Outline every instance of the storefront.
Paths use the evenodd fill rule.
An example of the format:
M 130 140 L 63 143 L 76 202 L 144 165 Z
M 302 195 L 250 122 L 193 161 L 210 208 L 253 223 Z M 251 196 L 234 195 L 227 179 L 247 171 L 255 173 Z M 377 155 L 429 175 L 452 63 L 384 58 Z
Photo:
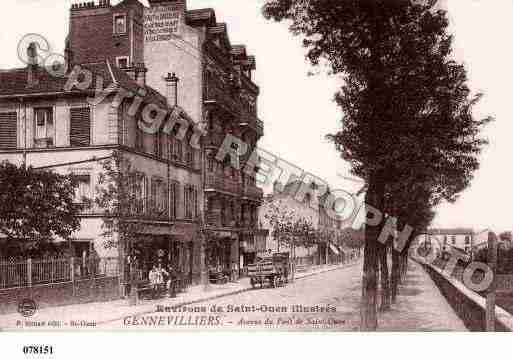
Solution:
M 172 270 L 180 278 L 184 280 L 188 285 L 199 282 L 200 272 L 201 271 L 199 262 L 200 254 L 200 247 L 197 238 L 195 228 L 191 225 L 176 225 L 165 227 L 147 225 L 142 229 L 131 247 L 130 258 L 128 262 L 133 261 L 133 264 L 138 272 L 138 277 L 143 280 L 147 279 L 149 272 L 154 265 L 160 265 L 167 270 Z
M 206 261 L 207 267 L 210 273 L 223 273 L 228 276 L 232 277 L 234 273 L 238 273 L 240 265 L 239 264 L 240 242 L 238 233 L 234 231 L 218 231 L 212 230 L 207 233 L 206 252 Z

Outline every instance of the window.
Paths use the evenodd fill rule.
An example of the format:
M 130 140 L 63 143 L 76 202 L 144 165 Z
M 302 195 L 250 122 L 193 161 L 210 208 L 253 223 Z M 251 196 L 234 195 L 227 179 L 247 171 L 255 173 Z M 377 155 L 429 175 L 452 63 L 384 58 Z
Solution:
M 53 112 L 51 108 L 36 108 L 34 114 L 35 120 L 34 143 L 36 148 L 46 148 L 54 146 L 54 131 Z
M 116 14 L 118 15 L 114 15 L 114 34 L 124 34 L 127 32 L 126 15 L 122 15 Z
M 154 135 L 155 139 L 155 143 L 154 147 L 155 151 L 155 155 L 160 158 L 164 157 L 163 156 L 163 152 L 162 149 L 164 141 L 163 140 L 163 136 L 162 132 L 159 132 Z
M 208 171 L 210 172 L 214 172 L 215 170 L 215 160 L 213 156 L 209 156 L 208 159 Z
M 147 179 L 145 175 L 141 173 L 138 173 L 131 176 L 129 180 L 129 189 L 130 197 L 129 201 L 131 205 L 131 212 L 134 214 L 140 214 L 147 213 L 148 197 L 148 183 Z
M 167 191 L 167 187 L 164 182 L 161 178 L 153 178 L 151 184 L 150 209 L 151 207 L 152 214 L 158 217 L 161 217 L 166 215 L 168 211 L 167 208 L 167 197 L 168 199 Z
M 0 113 L 0 149 L 17 149 L 17 112 L 10 112 L 8 113 Z
M 187 164 L 191 167 L 194 167 L 195 163 L 194 165 L 195 159 L 194 160 L 195 154 L 195 149 L 191 147 L 188 143 L 186 146 L 187 150 L 186 155 L 186 160 Z
M 138 151 L 144 152 L 144 135 L 143 131 L 139 128 L 138 124 L 136 121 L 135 128 L 135 149 Z
M 122 57 L 117 57 L 116 60 L 116 64 L 118 68 L 123 69 L 128 68 L 129 66 L 129 57 L 124 56 Z
M 197 218 L 199 217 L 199 204 L 198 193 L 199 193 L 197 188 L 195 188 L 194 191 L 194 217 Z
M 183 146 L 182 141 L 179 140 L 172 135 L 169 140 L 169 152 L 171 160 L 181 162 L 183 161 Z
M 83 108 L 74 108 L 70 109 L 70 145 L 73 147 L 90 146 L 91 119 L 89 106 Z
M 197 190 L 194 186 L 188 185 L 184 187 L 184 198 L 185 214 L 185 218 L 188 219 L 192 219 L 198 217 Z
M 179 183 L 177 182 L 172 182 L 170 187 L 170 217 L 173 219 L 177 218 L 179 194 Z
M 91 176 L 89 175 L 76 175 L 74 176 L 76 183 L 77 181 L 77 186 L 75 190 L 75 199 L 77 203 L 85 203 L 89 200 L 91 199 Z

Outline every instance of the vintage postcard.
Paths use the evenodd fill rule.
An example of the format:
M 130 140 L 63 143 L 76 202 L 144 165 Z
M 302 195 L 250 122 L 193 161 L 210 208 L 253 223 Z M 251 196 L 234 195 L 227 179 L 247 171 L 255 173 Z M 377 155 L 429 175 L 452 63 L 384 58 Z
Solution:
M 512 1 L 404 0 L 55 0 L 5 1 L 0 16 L 0 255 L 0 332 L 62 331 L 273 332 L 351 332 L 356 331 L 419 332 L 513 331 L 513 227 L 509 207 L 513 198 L 507 161 L 512 150 L 509 90 L 511 76 L 509 38 Z M 24 346 L 26 355 L 52 354 L 52 346 Z

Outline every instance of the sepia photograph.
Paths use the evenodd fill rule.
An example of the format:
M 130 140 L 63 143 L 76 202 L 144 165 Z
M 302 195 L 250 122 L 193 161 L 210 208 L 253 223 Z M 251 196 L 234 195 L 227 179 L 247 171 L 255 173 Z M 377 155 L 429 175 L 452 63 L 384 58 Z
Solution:
M 4 0 L 0 17 L 0 330 L 1 334 L 126 333 L 176 334 L 291 333 L 298 336 L 315 333 L 380 332 L 513 332 L 513 223 L 509 206 L 513 200 L 509 162 L 513 149 L 509 83 L 513 80 L 510 39 L 513 0 L 197 0 Z M 24 357 L 53 357 L 56 348 L 49 342 L 26 340 L 17 352 Z

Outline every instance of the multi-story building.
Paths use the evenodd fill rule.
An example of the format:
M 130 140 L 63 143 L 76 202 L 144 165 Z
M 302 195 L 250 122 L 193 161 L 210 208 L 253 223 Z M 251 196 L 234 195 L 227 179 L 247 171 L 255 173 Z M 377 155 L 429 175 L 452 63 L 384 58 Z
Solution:
M 426 242 L 431 244 L 431 247 L 446 253 L 450 251 L 451 248 L 455 248 L 466 254 L 471 258 L 481 248 L 486 247 L 488 238 L 489 230 L 479 231 L 475 231 L 470 228 L 454 228 L 452 229 L 429 229 L 426 234 Z M 436 240 L 436 244 L 432 243 Z
M 114 6 L 108 0 L 100 0 L 99 5 L 92 2 L 72 5 L 66 51 L 68 71 L 65 76 L 54 76 L 39 64 L 33 63 L 25 68 L 0 71 L 0 159 L 63 172 L 72 171 L 79 181 L 79 197 L 94 198 L 105 160 L 120 152 L 128 162 L 137 182 L 137 196 L 144 204 L 135 208 L 134 220 L 142 224 L 138 241 L 130 246 L 144 262 L 160 259 L 168 262 L 193 281 L 198 281 L 204 264 L 228 269 L 239 269 L 245 252 L 256 251 L 255 238 L 261 232 L 257 225 L 257 211 L 262 199 L 262 191 L 256 185 L 254 177 L 215 159 L 215 155 L 226 134 L 237 136 L 248 144 L 251 152 L 263 134 L 263 126 L 257 115 L 256 105 L 259 89 L 252 80 L 255 58 L 247 55 L 245 46 L 230 44 L 226 24 L 218 23 L 213 9 L 188 10 L 186 1 L 166 0 L 150 0 L 148 8 L 136 0 L 125 0 Z M 83 213 L 80 231 L 75 234 L 71 246 L 74 255 L 86 255 L 94 251 L 101 257 L 118 255 L 125 259 L 128 248 L 106 249 L 103 245 L 102 210 L 93 206 Z M 145 131 L 141 123 L 146 108 L 163 110 L 166 114 L 156 133 Z M 200 147 L 192 145 L 191 138 L 199 124 L 205 124 L 206 134 L 199 142 Z M 105 90 L 106 98 L 98 103 L 90 100 L 99 94 L 97 88 Z M 169 123 L 187 124 L 167 132 L 161 130 Z M 200 231 L 207 234 L 206 257 L 200 238 Z M 176 135 L 180 128 L 187 128 L 182 136 Z
M 327 264 L 331 262 L 338 262 L 341 258 L 342 253 L 338 244 L 339 235 L 345 224 L 338 215 L 334 216 L 329 214 L 324 206 L 324 202 L 327 198 L 327 195 L 319 196 L 318 191 L 314 186 L 305 194 L 302 202 L 298 198 L 298 192 L 305 183 L 300 180 L 292 180 L 284 186 L 279 183 L 274 183 L 273 193 L 266 196 L 264 203 L 260 209 L 259 214 L 259 220 L 263 227 L 270 230 L 266 239 L 265 250 L 273 252 L 290 252 L 291 248 L 290 244 L 280 242 L 274 235 L 270 219 L 274 212 L 274 208 L 279 208 L 279 212 L 284 214 L 289 213 L 296 220 L 302 219 L 308 221 L 315 232 L 316 237 L 311 246 L 306 247 L 299 245 L 294 246 L 294 254 L 298 262 L 307 262 L 313 264 Z

